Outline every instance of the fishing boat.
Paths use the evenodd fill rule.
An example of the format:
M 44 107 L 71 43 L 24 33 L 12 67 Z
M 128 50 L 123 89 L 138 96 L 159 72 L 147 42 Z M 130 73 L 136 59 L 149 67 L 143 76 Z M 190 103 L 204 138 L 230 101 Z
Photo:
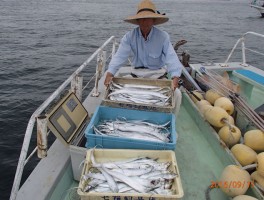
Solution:
M 264 2 L 262 1 L 253 0 L 250 4 L 251 7 L 257 9 L 260 13 L 263 18 L 264 16 Z
M 201 63 L 189 64 L 189 71 L 183 68 L 183 77 L 184 81 L 181 85 L 181 99 L 176 103 L 179 111 L 175 113 L 176 119 L 175 123 L 177 135 L 177 141 L 175 151 L 180 178 L 182 191 L 178 199 L 212 199 L 217 200 L 232 199 L 217 187 L 220 175 L 227 165 L 240 165 L 228 146 L 221 140 L 215 128 L 205 119 L 192 99 L 192 90 L 202 91 L 204 87 L 210 86 L 219 89 L 219 85 L 211 80 L 207 79 L 203 82 L 203 77 L 211 78 L 215 76 L 221 76 L 223 72 L 228 73 L 229 79 L 240 85 L 240 93 L 235 95 L 236 102 L 242 99 L 246 101 L 246 107 L 240 104 L 235 120 L 243 133 L 251 127 L 255 127 L 263 131 L 263 125 L 259 116 L 263 116 L 264 92 L 264 71 L 247 63 L 246 56 L 246 49 L 263 56 L 263 53 L 247 48 L 246 43 L 249 36 L 264 40 L 264 35 L 252 32 L 248 32 L 239 38 L 225 61 L 217 63 Z M 47 145 L 47 137 L 57 131 L 49 127 L 47 120 L 47 113 L 51 113 L 55 110 L 61 110 L 60 103 L 70 92 L 73 99 L 67 106 L 74 107 L 78 106 L 75 102 L 80 101 L 83 108 L 80 112 L 86 110 L 87 114 L 83 113 L 85 124 L 89 124 L 98 107 L 102 106 L 105 95 L 104 76 L 105 66 L 116 50 L 118 43 L 113 35 L 99 48 L 45 100 L 32 115 L 28 123 L 11 193 L 10 200 L 35 199 L 41 200 L 76 199 L 82 199 L 78 194 L 79 182 L 87 150 L 85 146 L 86 139 L 84 134 L 86 126 L 80 124 L 78 136 L 74 137 L 56 134 L 57 138 L 52 144 Z M 41 158 L 31 173 L 21 185 L 22 176 L 29 160 L 37 154 Z M 251 181 L 246 194 L 259 199 L 264 199 L 263 190 Z M 241 43 L 242 61 L 238 62 L 230 62 L 234 51 L 238 50 Z M 127 66 L 122 67 L 116 76 L 121 78 L 130 73 L 129 61 Z M 94 76 L 90 80 L 86 80 L 86 68 L 96 68 Z M 98 199 L 121 199 L 119 195 L 112 198 L 111 194 Z M 143 199 L 139 194 L 137 198 L 127 197 L 122 199 Z M 38 141 L 32 140 L 33 134 L 37 134 Z M 94 84 L 93 90 L 89 92 L 89 84 Z M 33 151 L 29 152 L 30 145 L 36 146 Z M 146 199 L 166 199 L 151 197 Z M 231 92 L 225 88 L 223 92 Z M 90 82 L 95 79 L 95 84 Z M 252 120 L 255 116 L 258 120 Z M 185 86 L 187 82 L 190 87 Z M 245 107 L 248 112 L 244 112 Z

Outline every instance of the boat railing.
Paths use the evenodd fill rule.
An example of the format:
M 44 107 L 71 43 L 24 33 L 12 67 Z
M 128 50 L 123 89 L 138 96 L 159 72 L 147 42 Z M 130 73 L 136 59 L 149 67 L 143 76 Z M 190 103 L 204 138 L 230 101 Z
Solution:
M 256 54 L 264 56 L 264 53 L 258 51 L 250 48 L 247 48 L 246 45 L 245 46 L 247 36 L 250 35 L 256 36 L 262 38 L 264 38 L 264 35 L 262 34 L 257 33 L 253 32 L 246 32 L 246 33 L 242 35 L 242 37 L 238 39 L 236 43 L 232 49 L 226 60 L 224 64 L 224 66 L 227 66 L 227 64 L 229 61 L 234 52 L 238 47 L 238 46 L 241 42 L 242 58 L 242 65 L 244 66 L 248 66 L 246 58 L 246 50 Z
M 263 0 L 252 0 L 250 3 L 251 7 L 253 4 L 253 6 L 257 6 L 262 7 L 264 2 Z
M 39 143 L 37 146 L 27 157 L 28 151 L 35 126 L 39 126 L 38 119 L 42 119 L 43 113 L 48 107 L 52 105 L 52 104 L 60 95 L 64 93 L 66 89 L 70 87 L 71 91 L 75 92 L 76 96 L 81 100 L 82 94 L 84 90 L 88 88 L 88 86 L 95 77 L 95 85 L 93 93 L 93 96 L 98 97 L 98 82 L 102 76 L 104 72 L 106 62 L 112 57 L 115 51 L 117 44 L 115 37 L 112 36 L 100 47 L 74 72 L 39 106 L 32 115 L 28 123 L 24 138 L 24 139 L 19 159 L 11 192 L 10 200 L 15 200 L 20 187 L 22 177 L 25 166 L 33 155 L 38 151 Z M 97 61 L 96 71 L 93 77 L 89 80 L 85 86 L 83 86 L 83 79 L 81 73 L 96 59 Z M 47 156 L 47 149 L 42 150 L 42 152 L 38 153 L 38 157 L 43 157 Z M 108 51 L 111 51 L 108 57 L 106 57 Z

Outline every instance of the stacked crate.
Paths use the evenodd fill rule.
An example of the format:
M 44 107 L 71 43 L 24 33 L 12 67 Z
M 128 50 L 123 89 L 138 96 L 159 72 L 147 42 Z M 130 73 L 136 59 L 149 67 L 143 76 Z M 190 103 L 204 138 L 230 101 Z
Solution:
M 170 161 L 172 164 L 169 169 L 177 174 L 172 187 L 175 194 L 171 195 L 159 195 L 135 193 L 91 193 L 83 192 L 82 188 L 84 187 L 80 181 L 78 192 L 82 200 L 93 199 L 101 199 L 106 196 L 110 199 L 137 199 L 179 199 L 183 196 L 183 192 L 175 154 L 174 149 L 176 148 L 177 134 L 175 126 L 176 126 L 176 121 L 174 113 L 175 101 L 173 88 L 171 88 L 171 80 L 136 79 L 126 78 L 113 78 L 113 83 L 118 84 L 130 84 L 154 86 L 165 87 L 170 87 L 171 89 L 171 98 L 168 105 L 164 106 L 160 106 L 145 104 L 130 103 L 111 100 L 108 97 L 111 87 L 108 87 L 102 105 L 97 108 L 90 121 L 90 122 L 85 131 L 85 136 L 87 140 L 85 147 L 90 149 L 87 154 L 85 165 L 82 173 L 84 174 L 88 172 L 92 166 L 91 163 L 91 152 L 93 151 L 96 159 L 102 162 L 111 160 L 113 161 L 143 156 L 157 158 L 162 161 Z M 157 142 L 135 139 L 131 139 L 119 137 L 99 135 L 95 133 L 94 126 L 97 126 L 102 120 L 113 120 L 122 117 L 128 120 L 137 120 L 154 121 L 158 124 L 163 124 L 170 121 L 168 129 L 170 133 L 170 142 Z

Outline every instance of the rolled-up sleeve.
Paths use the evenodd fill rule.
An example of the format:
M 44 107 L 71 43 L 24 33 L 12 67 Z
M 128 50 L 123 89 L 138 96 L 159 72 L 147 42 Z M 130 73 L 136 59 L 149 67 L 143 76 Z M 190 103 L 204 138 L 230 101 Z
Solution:
M 107 71 L 115 75 L 116 73 L 127 60 L 131 52 L 131 48 L 128 35 L 130 33 L 126 33 L 121 40 L 119 47 L 117 51 L 114 55 L 109 64 L 108 69 Z

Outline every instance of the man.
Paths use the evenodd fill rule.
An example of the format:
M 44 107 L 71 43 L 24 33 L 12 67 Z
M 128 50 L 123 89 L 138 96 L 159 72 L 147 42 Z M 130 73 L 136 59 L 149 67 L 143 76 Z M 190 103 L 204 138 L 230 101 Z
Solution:
M 104 83 L 107 87 L 111 81 L 111 80 L 120 67 L 124 64 L 132 52 L 132 76 L 138 77 L 155 78 L 162 78 L 168 74 L 172 77 L 172 82 L 174 90 L 178 87 L 178 81 L 183 67 L 176 54 L 170 40 L 168 33 L 153 26 L 167 22 L 170 19 L 164 15 L 166 14 L 159 14 L 154 4 L 149 0 L 143 0 L 138 6 L 137 14 L 129 17 L 123 21 L 137 25 L 138 27 L 126 33 L 122 39 L 118 49 L 109 64 L 109 65 Z

